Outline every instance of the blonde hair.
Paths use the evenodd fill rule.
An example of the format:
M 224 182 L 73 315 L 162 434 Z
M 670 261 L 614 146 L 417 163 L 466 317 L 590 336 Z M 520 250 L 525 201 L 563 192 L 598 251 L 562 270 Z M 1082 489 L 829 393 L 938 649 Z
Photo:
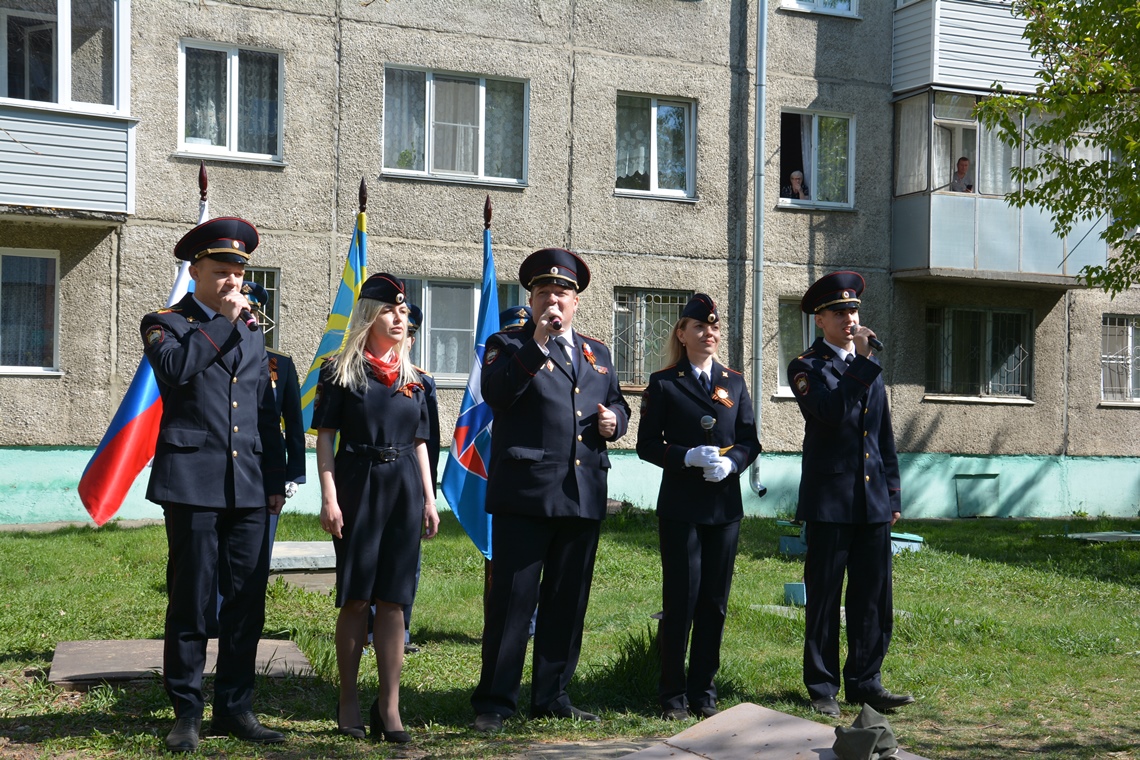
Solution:
M 666 349 L 666 355 L 665 362 L 661 369 L 670 367 L 679 363 L 683 360 L 688 360 L 686 348 L 680 340 L 678 336 L 678 332 L 687 327 L 689 323 L 698 321 L 690 317 L 680 317 L 671 330 Z M 715 352 L 712 358 L 717 359 Z
M 348 330 L 344 345 L 337 356 L 333 376 L 336 383 L 352 390 L 366 391 L 368 386 L 364 353 L 372 326 L 382 313 L 384 307 L 403 308 L 407 314 L 407 305 L 398 305 L 361 297 L 354 306 L 350 317 Z M 396 346 L 399 386 L 421 382 L 420 375 L 409 360 L 410 345 L 408 329 Z

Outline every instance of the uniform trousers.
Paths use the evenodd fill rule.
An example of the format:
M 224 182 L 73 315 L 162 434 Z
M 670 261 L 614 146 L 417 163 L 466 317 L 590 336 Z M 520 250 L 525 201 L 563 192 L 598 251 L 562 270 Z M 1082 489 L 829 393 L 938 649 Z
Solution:
M 168 546 L 167 584 L 168 598 L 164 642 L 164 683 L 177 717 L 200 717 L 204 708 L 202 683 L 207 647 L 206 612 L 217 604 L 218 592 L 223 600 L 218 615 L 218 652 L 213 703 L 215 716 L 235 715 L 252 709 L 257 647 L 262 632 L 269 564 L 267 508 L 216 509 L 169 503 L 163 505 Z
M 806 607 L 805 614 L 804 683 L 812 699 L 837 697 L 840 683 L 839 662 L 840 609 L 845 571 L 848 579 L 845 606 L 848 652 L 842 671 L 846 700 L 854 702 L 882 692 L 881 666 L 888 649 L 893 625 L 891 527 L 890 522 L 849 524 L 810 521 L 806 529 L 807 553 L 805 564 Z
M 740 527 L 739 521 L 726 524 L 708 525 L 658 517 L 662 573 L 663 614 L 658 627 L 658 642 L 661 670 L 659 698 L 663 710 L 709 707 L 715 706 L 717 694 L 713 681 L 719 667 L 721 646 Z M 688 674 L 686 679 L 685 658 L 692 630 Z
M 481 679 L 470 700 L 476 714 L 495 713 L 507 718 L 516 712 L 531 618 L 537 602 L 538 614 L 535 628 L 530 709 L 533 716 L 571 706 L 566 690 L 579 660 L 583 630 L 600 530 L 600 520 L 569 517 L 533 517 L 508 514 L 494 514 L 492 537 L 494 571 L 483 634 Z

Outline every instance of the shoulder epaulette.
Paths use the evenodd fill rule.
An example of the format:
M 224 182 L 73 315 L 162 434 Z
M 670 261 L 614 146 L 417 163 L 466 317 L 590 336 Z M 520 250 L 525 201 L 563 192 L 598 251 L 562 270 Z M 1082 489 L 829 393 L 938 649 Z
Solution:
M 804 359 L 814 354 L 814 349 L 809 349 L 796 358 L 800 359 Z
M 592 336 L 590 336 L 580 332 L 577 332 L 579 336 L 584 339 L 588 339 L 604 346 L 606 344 L 602 341 Z
M 168 307 L 166 308 L 160 309 L 151 313 L 155 314 L 178 313 L 182 311 L 182 309 L 177 307 Z
M 725 370 L 739 376 L 743 376 L 741 372 L 736 370 L 729 367 L 724 367 Z
M 413 368 L 422 375 L 426 377 L 432 377 L 431 373 L 420 367 L 413 364 Z

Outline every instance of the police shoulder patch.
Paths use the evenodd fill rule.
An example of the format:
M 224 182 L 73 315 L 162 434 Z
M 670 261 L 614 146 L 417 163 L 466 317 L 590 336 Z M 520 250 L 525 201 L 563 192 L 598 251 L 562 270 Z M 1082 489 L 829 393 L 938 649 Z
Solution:
M 500 348 L 496 346 L 497 347 L 491 347 L 486 350 L 484 357 L 484 364 L 487 365 L 492 364 L 500 355 Z
M 794 390 L 798 395 L 805 395 L 809 389 L 809 382 L 807 373 L 801 372 L 794 376 L 792 383 Z
M 164 331 L 162 327 L 156 325 L 149 328 L 145 334 L 145 340 L 148 346 L 154 346 L 162 342 L 164 335 Z

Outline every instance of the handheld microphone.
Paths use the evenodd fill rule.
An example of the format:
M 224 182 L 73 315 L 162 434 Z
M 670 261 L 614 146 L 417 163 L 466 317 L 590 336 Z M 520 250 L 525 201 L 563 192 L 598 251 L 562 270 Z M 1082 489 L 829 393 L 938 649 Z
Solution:
M 238 318 L 251 331 L 257 330 L 259 326 L 257 320 L 248 309 L 242 308 L 239 313 Z
M 555 331 L 562 331 L 562 322 L 559 317 L 555 316 L 550 320 L 550 324 L 551 328 Z
M 868 343 L 873 350 L 880 351 L 884 351 L 884 344 L 878 338 L 874 337 L 868 337 Z
M 701 418 L 700 423 L 705 432 L 705 437 L 706 445 L 713 445 L 713 431 L 716 421 L 712 416 L 706 415 Z

